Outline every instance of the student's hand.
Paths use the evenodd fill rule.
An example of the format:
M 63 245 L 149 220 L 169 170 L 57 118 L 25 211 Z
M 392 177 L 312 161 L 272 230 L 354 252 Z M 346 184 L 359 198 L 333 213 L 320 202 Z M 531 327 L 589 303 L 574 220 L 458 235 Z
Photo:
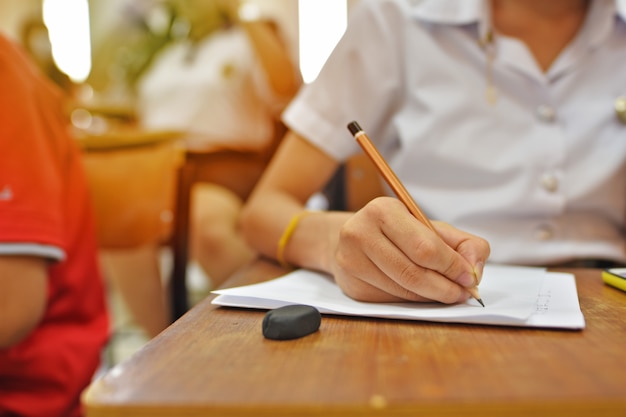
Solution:
M 348 296 L 357 300 L 374 302 L 423 301 L 437 301 L 445 303 L 465 302 L 470 295 L 463 287 L 472 287 L 480 282 L 483 267 L 490 252 L 489 244 L 484 239 L 468 234 L 443 223 L 434 222 L 437 234 L 413 217 L 399 200 L 389 197 L 380 197 L 372 201 L 350 218 L 342 227 L 334 259 L 333 272 L 337 283 Z

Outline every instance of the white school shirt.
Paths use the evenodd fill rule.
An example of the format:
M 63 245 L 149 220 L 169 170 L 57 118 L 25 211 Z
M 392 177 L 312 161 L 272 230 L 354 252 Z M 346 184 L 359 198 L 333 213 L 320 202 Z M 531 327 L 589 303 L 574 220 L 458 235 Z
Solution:
M 190 146 L 197 148 L 220 146 L 247 149 L 259 149 L 267 146 L 273 138 L 275 122 L 287 100 L 274 94 L 262 67 L 244 30 L 236 26 L 210 35 L 194 46 L 187 40 L 178 41 L 167 46 L 159 53 L 138 84 L 138 112 L 142 127 L 149 129 L 180 130 L 190 132 Z
M 376 144 L 411 194 L 430 218 L 446 221 L 454 226 L 486 238 L 492 246 L 491 262 L 546 265 L 581 258 L 598 258 L 626 262 L 625 229 L 626 199 L 626 125 L 619 121 L 614 108 L 616 98 L 626 95 L 626 0 L 593 0 L 582 30 L 544 74 L 522 42 L 496 34 L 493 43 L 493 84 L 498 94 L 494 106 L 486 98 L 487 78 L 486 50 L 480 45 L 490 27 L 487 0 L 363 0 L 351 16 L 346 32 L 315 81 L 305 86 L 283 114 L 284 123 L 340 162 L 361 150 L 345 126 L 355 119 Z

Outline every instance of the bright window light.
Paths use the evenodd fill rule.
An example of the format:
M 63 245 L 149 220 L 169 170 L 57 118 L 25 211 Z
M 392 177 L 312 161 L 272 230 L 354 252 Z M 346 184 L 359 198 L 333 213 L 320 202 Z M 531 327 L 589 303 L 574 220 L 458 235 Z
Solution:
M 48 30 L 52 51 L 53 59 L 60 70 L 65 73 L 75 82 L 83 82 L 88 76 L 91 69 L 91 57 L 90 34 L 88 0 L 43 0 L 43 19 Z
M 314 80 L 338 41 L 345 31 L 347 23 L 347 0 L 299 0 L 298 6 L 299 20 L 299 39 L 300 67 L 304 83 L 308 83 Z

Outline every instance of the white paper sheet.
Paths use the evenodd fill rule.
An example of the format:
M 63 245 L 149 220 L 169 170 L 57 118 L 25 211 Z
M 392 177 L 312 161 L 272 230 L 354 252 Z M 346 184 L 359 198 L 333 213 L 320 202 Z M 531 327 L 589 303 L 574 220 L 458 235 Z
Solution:
M 570 274 L 547 272 L 542 268 L 496 265 L 486 265 L 479 291 L 486 307 L 482 307 L 473 298 L 462 304 L 448 305 L 436 303 L 367 303 L 355 301 L 343 294 L 331 277 L 317 272 L 301 269 L 267 282 L 240 287 L 213 291 L 218 295 L 212 302 L 217 305 L 248 308 L 271 309 L 290 304 L 307 304 L 315 307 L 323 314 L 331 314 L 430 321 L 553 328 L 582 329 L 586 325 L 579 305 L 574 277 Z

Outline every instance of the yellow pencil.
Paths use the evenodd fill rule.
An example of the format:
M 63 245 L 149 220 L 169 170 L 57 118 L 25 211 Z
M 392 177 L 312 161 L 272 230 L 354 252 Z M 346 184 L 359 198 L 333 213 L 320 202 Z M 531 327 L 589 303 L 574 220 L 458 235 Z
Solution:
M 436 234 L 437 232 L 428 218 L 422 211 L 393 171 L 387 163 L 366 134 L 356 121 L 354 121 L 348 124 L 348 129 L 368 156 L 372 161 L 380 173 L 399 199 L 407 208 L 413 216 L 423 223 Z M 484 304 L 475 286 L 466 290 L 484 307 Z

